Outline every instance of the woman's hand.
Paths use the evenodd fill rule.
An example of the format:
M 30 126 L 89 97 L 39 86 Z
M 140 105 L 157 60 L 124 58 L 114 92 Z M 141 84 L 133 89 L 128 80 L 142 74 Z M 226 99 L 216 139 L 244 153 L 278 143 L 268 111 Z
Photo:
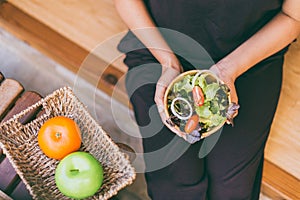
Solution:
M 168 86 L 172 81 L 172 80 L 180 74 L 180 70 L 169 66 L 163 65 L 162 66 L 162 73 L 156 85 L 155 97 L 154 99 L 157 106 L 158 111 L 162 121 L 171 131 L 175 133 L 181 137 L 183 137 L 184 133 L 182 133 L 175 129 L 176 128 L 172 126 L 166 121 L 168 120 L 166 114 L 165 115 L 164 97 L 166 89 Z
M 178 135 L 185 138 L 186 134 L 179 131 L 173 127 L 166 123 L 167 118 L 164 112 L 164 94 L 167 87 L 174 78 L 179 75 L 182 70 L 180 63 L 169 46 L 164 39 L 150 16 L 146 7 L 143 0 L 137 1 L 132 1 L 114 0 L 117 9 L 121 17 L 128 26 L 129 28 L 138 38 L 149 50 L 152 54 L 162 66 L 162 73 L 156 87 L 155 100 L 162 122 L 171 130 Z
M 230 94 L 231 102 L 238 104 L 238 96 L 236 91 L 234 81 L 235 83 L 236 78 L 232 73 L 231 75 L 228 71 L 224 70 L 226 69 L 226 67 L 222 67 L 222 64 L 218 63 L 214 65 L 209 69 L 213 72 L 213 73 L 219 77 L 220 79 L 221 80 L 228 86 L 230 90 Z
M 238 103 L 238 98 L 234 83 L 236 78 L 264 59 L 277 52 L 288 45 L 295 39 L 297 38 L 300 33 L 300 7 L 299 0 L 284 0 L 282 11 L 277 14 L 273 19 L 255 34 L 216 64 L 211 67 L 211 69 L 217 76 L 227 84 L 230 89 L 231 97 L 231 102 Z M 234 117 L 237 113 L 233 112 L 239 106 L 236 104 L 232 104 L 229 109 L 230 113 L 228 113 Z
M 173 79 L 179 75 L 182 70 L 181 66 L 177 64 L 177 67 L 172 67 L 169 65 L 162 65 L 162 73 L 160 78 L 158 81 L 156 86 L 155 99 L 154 99 L 157 105 L 157 108 L 162 121 L 164 124 L 166 126 L 173 132 L 191 144 L 196 142 L 200 140 L 201 136 L 198 131 L 188 134 L 181 131 L 176 128 L 171 120 L 167 118 L 165 111 L 164 98 L 166 89 Z
M 237 92 L 235 86 L 235 81 L 237 77 L 232 73 L 230 73 L 230 70 L 226 70 L 229 66 L 225 67 L 222 63 L 223 62 L 219 62 L 211 67 L 210 70 L 220 78 L 228 87 L 230 91 L 230 95 L 231 103 L 228 108 L 226 115 L 227 119 L 227 123 L 234 125 L 233 124 L 233 118 L 237 116 L 239 107 L 240 107 L 238 103 L 238 97 Z

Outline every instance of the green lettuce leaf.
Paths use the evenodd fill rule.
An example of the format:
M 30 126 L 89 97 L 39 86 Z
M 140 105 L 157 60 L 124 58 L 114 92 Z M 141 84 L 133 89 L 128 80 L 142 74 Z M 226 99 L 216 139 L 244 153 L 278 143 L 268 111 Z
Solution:
M 220 106 L 217 99 L 215 99 L 211 101 L 210 104 L 210 109 L 213 114 L 215 114 L 219 113 L 220 107 Z
M 205 76 L 201 75 L 196 79 L 195 85 L 199 85 L 201 88 L 205 88 L 207 84 L 206 81 Z
M 182 90 L 186 92 L 187 93 L 191 92 L 193 88 L 191 82 L 192 77 L 189 75 L 188 75 L 185 77 L 179 82 L 175 83 L 173 87 L 173 91 L 176 95 L 176 93 L 180 93 Z
M 207 118 L 207 119 L 211 117 L 212 113 L 209 108 L 209 104 L 204 104 L 204 105 L 196 107 L 195 110 L 197 114 L 200 118 Z
M 210 101 L 213 100 L 217 92 L 220 88 L 218 83 L 210 83 L 212 84 L 208 84 L 205 88 L 204 86 L 203 91 L 205 95 L 205 99 L 206 101 Z
M 224 117 L 218 114 L 213 114 L 215 115 L 212 115 L 210 119 L 212 127 L 213 126 L 217 126 L 223 122 L 225 121 L 226 117 Z

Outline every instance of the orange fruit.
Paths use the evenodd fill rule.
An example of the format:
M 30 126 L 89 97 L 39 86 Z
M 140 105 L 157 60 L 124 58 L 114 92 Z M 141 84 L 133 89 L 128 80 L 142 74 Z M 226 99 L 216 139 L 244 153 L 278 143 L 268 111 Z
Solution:
M 75 121 L 67 117 L 62 116 L 58 116 L 49 119 L 43 124 L 38 133 L 38 143 L 40 147 L 44 154 L 51 158 L 55 159 L 60 160 L 69 154 L 79 149 L 81 145 L 81 133 L 79 128 Z

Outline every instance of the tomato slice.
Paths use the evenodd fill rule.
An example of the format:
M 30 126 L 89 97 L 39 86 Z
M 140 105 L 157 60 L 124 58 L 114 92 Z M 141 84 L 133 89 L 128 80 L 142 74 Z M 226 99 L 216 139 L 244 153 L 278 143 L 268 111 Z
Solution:
M 192 92 L 194 103 L 197 106 L 202 106 L 204 103 L 204 95 L 202 90 L 200 86 L 195 86 L 192 91 Z
M 196 129 L 199 123 L 199 116 L 196 114 L 191 117 L 189 119 L 186 124 L 184 129 L 187 134 L 188 132 L 188 134 L 192 132 L 192 131 Z

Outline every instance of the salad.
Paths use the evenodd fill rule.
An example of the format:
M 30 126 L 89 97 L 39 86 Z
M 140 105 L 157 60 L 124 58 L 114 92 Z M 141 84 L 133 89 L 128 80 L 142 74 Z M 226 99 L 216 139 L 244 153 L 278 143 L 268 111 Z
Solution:
M 226 119 L 226 112 L 229 105 L 229 90 L 227 86 L 219 81 L 212 73 L 204 70 L 203 71 L 195 70 L 195 74 L 191 71 L 185 73 L 180 76 L 179 81 L 173 81 L 173 83 L 167 91 L 166 102 L 167 106 L 166 107 L 169 117 L 168 123 L 173 126 L 177 126 L 182 131 L 188 133 L 195 131 L 197 131 L 201 134 L 210 131 L 216 127 L 225 123 Z

